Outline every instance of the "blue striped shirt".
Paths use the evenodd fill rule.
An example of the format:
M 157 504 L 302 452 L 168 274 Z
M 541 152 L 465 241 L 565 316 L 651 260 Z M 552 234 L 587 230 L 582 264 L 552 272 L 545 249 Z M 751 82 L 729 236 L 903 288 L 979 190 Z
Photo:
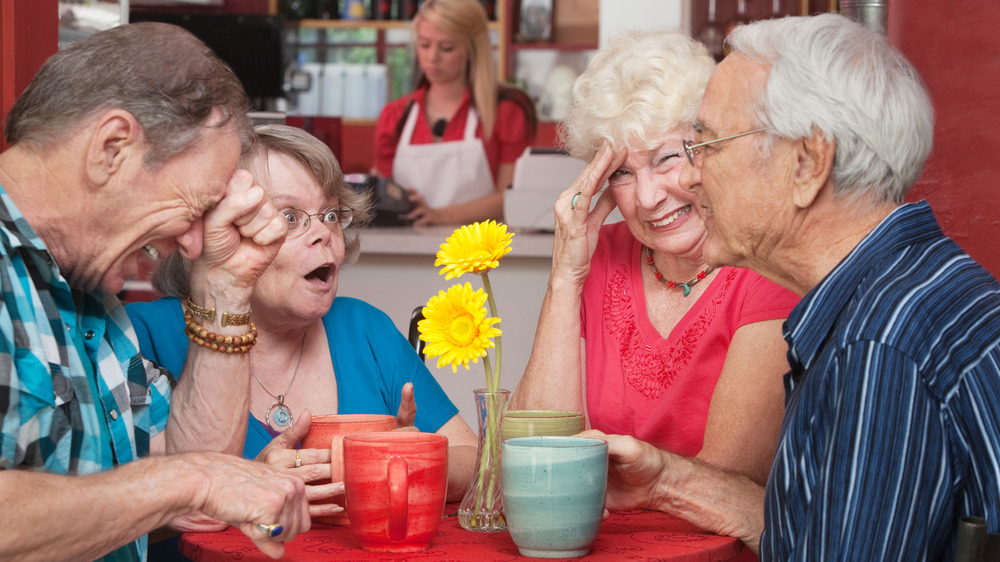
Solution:
M 148 454 L 150 437 L 166 427 L 172 378 L 139 355 L 135 334 L 121 303 L 114 297 L 72 291 L 43 243 L 0 186 L 0 417 L 0 469 L 31 469 L 66 475 L 84 475 L 104 471 Z M 144 560 L 146 555 L 146 537 L 141 538 L 107 555 L 108 560 Z
M 791 370 L 786 377 L 786 414 L 765 497 L 765 528 L 760 545 L 762 560 L 951 560 L 954 556 L 958 518 L 970 515 L 986 518 L 990 533 L 1000 528 L 1000 284 L 941 232 L 926 201 L 897 208 L 872 232 L 791 312 L 785 327 Z

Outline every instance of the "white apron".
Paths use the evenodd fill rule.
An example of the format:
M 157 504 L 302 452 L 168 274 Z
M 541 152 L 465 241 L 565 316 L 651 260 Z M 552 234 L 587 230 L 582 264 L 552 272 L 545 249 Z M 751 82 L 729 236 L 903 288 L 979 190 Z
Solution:
M 494 182 L 483 142 L 475 136 L 478 120 L 476 113 L 470 106 L 463 140 L 411 145 L 412 136 L 420 109 L 418 103 L 413 103 L 399 140 L 393 162 L 393 180 L 400 186 L 412 188 L 421 194 L 429 207 L 436 208 L 463 203 L 481 198 L 494 192 Z

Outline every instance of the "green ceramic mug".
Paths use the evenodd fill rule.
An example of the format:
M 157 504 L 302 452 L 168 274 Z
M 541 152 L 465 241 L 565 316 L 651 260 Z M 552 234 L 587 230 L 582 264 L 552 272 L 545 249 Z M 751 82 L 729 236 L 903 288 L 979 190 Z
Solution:
M 585 429 L 585 421 L 582 413 L 578 412 L 561 410 L 510 410 L 505 413 L 501 430 L 501 440 L 517 437 L 544 436 L 568 436 L 577 434 Z

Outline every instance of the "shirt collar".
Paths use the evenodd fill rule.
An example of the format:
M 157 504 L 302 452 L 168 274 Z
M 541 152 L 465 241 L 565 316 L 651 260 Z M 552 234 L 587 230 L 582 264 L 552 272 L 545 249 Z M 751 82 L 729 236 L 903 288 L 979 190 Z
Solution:
M 833 320 L 839 318 L 854 299 L 857 293 L 867 288 L 867 279 L 885 258 L 896 253 L 902 249 L 943 235 L 927 202 L 922 201 L 917 203 L 905 204 L 895 209 L 852 250 L 819 284 L 810 291 L 790 313 L 784 328 L 784 336 L 789 345 L 788 355 L 793 379 L 797 379 L 812 366 L 821 348 L 836 324 Z

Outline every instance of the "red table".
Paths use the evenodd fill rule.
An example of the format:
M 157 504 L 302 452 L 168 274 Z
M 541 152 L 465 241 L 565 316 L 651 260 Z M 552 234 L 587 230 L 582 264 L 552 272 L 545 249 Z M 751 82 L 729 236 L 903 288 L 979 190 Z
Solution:
M 655 560 L 660 561 L 721 561 L 735 559 L 739 554 L 752 555 L 738 539 L 705 533 L 685 521 L 660 512 L 637 510 L 613 513 L 603 524 L 590 554 L 582 559 L 589 561 Z M 508 532 L 484 533 L 466 531 L 460 525 L 456 516 L 444 518 L 429 551 L 401 554 L 368 552 L 361 550 L 349 527 L 314 524 L 310 530 L 287 543 L 285 560 L 386 560 L 473 561 L 478 562 L 528 560 L 540 560 L 520 556 Z M 189 533 L 182 536 L 180 543 L 181 553 L 197 562 L 240 560 L 245 561 L 270 561 L 238 530 L 231 528 L 219 533 Z M 455 505 L 449 505 L 446 513 L 454 512 Z

